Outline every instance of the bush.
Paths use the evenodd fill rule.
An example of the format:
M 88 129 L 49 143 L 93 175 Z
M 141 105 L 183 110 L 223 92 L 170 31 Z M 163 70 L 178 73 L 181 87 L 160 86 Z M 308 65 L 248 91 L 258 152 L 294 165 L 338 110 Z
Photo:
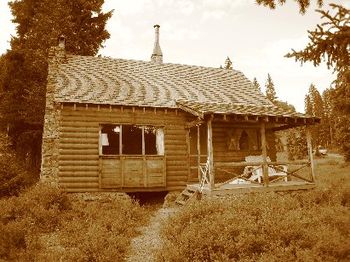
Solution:
M 1 207 L 0 212 L 0 260 L 31 261 L 46 261 L 118 261 L 124 258 L 131 240 L 137 233 L 136 228 L 147 221 L 148 215 L 144 209 L 130 199 L 117 196 L 113 197 L 98 197 L 94 200 L 88 202 L 79 195 L 74 194 L 68 195 L 57 188 L 53 188 L 45 184 L 39 184 L 22 193 L 17 197 L 3 198 L 0 202 Z
M 167 224 L 163 224 L 162 234 L 164 245 L 157 255 L 158 261 L 316 261 L 350 261 L 350 250 L 348 242 L 350 236 L 349 219 L 350 215 L 349 206 L 349 199 L 350 191 L 349 182 L 345 182 L 344 178 L 350 174 L 338 167 L 338 174 L 332 177 L 332 183 L 321 183 L 316 190 L 281 195 L 276 193 L 267 193 L 238 195 L 220 199 L 203 200 L 186 206 L 179 212 L 168 220 Z M 325 174 L 319 178 L 329 177 Z
M 66 194 L 56 188 L 52 188 L 44 184 L 39 184 L 27 190 L 17 197 L 12 197 L 0 200 L 0 227 L 0 232 L 2 232 L 0 239 L 0 258 L 9 260 L 13 259 L 18 260 L 27 254 L 29 249 L 36 249 L 37 241 L 40 234 L 54 231 L 59 228 L 61 222 L 60 217 L 60 213 L 70 209 L 70 202 Z
M 21 160 L 17 157 L 14 151 L 10 149 L 8 145 L 7 140 L 4 135 L 0 134 L 0 197 L 16 196 L 24 189 L 29 186 L 34 184 L 38 179 L 38 174 L 36 174 L 31 171 L 27 171 L 22 163 L 21 165 Z
M 67 252 L 63 256 L 63 261 L 122 261 L 129 247 L 130 241 L 136 234 L 136 228 L 145 223 L 148 218 L 148 213 L 135 202 L 129 198 L 122 198 L 104 198 L 87 203 L 81 199 L 75 200 L 72 212 L 64 218 L 65 221 L 60 234 L 61 240 L 61 244 L 67 248 Z

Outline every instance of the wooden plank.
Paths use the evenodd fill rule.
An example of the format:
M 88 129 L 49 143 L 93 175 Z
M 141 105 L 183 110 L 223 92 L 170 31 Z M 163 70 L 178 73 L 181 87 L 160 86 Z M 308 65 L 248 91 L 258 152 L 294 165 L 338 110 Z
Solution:
M 257 166 L 262 165 L 265 163 L 263 162 L 216 162 L 213 164 L 217 167 L 238 167 L 253 166 Z M 310 162 L 305 160 L 302 160 L 298 161 L 285 161 L 271 162 L 267 162 L 269 166 L 270 165 L 303 165 L 308 163 Z

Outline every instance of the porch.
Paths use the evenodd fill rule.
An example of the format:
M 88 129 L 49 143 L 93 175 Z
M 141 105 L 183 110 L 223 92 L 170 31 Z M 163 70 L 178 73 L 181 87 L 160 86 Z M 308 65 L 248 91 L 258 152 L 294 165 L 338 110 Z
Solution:
M 253 116 L 249 115 L 210 114 L 205 116 L 197 122 L 193 121 L 189 124 L 192 129 L 196 128 L 196 147 L 189 155 L 190 169 L 192 173 L 196 172 L 198 181 L 187 185 L 185 191 L 196 192 L 207 195 L 218 195 L 259 192 L 306 190 L 311 189 L 315 187 L 315 177 L 313 160 L 311 134 L 308 126 L 318 123 L 317 119 L 302 117 Z M 252 129 L 255 128 L 258 134 L 257 145 L 253 152 L 255 156 L 249 156 L 252 150 L 246 150 L 246 158 L 238 161 L 227 161 L 227 157 L 222 161 L 217 155 L 217 151 L 216 147 L 218 144 L 216 136 L 219 132 L 213 132 L 213 128 L 221 123 L 234 123 L 239 126 L 250 124 Z M 270 160 L 268 152 L 268 147 L 275 146 L 267 143 L 267 133 L 272 133 L 300 126 L 305 126 L 306 130 L 307 150 L 308 154 L 307 159 L 295 161 L 283 161 L 276 159 Z M 242 143 L 235 138 L 229 138 L 226 149 L 230 150 L 232 139 L 236 144 Z M 204 151 L 203 148 L 203 127 L 205 130 L 205 138 L 206 142 Z M 225 174 L 228 179 L 224 180 L 217 178 L 218 173 L 219 175 Z

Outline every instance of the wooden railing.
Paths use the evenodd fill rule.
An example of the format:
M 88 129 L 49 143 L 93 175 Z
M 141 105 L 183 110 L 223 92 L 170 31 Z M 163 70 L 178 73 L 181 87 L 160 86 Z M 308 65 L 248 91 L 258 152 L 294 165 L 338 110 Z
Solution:
M 299 161 L 283 161 L 267 162 L 267 167 L 271 167 L 280 172 L 286 174 L 285 176 L 275 177 L 272 182 L 275 182 L 287 178 L 289 181 L 293 177 L 301 180 L 307 182 L 312 183 L 314 182 L 314 178 L 311 171 L 311 165 L 310 161 L 306 160 L 301 160 Z M 250 182 L 251 183 L 255 183 L 259 184 L 262 182 L 257 182 L 250 179 L 251 175 L 258 169 L 263 168 L 264 162 L 215 162 L 214 166 L 216 170 L 229 174 L 233 177 L 225 182 L 219 184 L 224 184 L 229 183 L 237 179 L 242 179 Z M 248 167 L 254 167 L 250 169 L 245 169 L 241 175 L 227 169 L 232 168 L 236 168 L 241 167 L 247 168 Z M 309 177 L 307 177 L 297 174 L 300 171 L 305 168 L 310 168 L 309 173 Z M 286 165 L 288 166 L 288 170 L 281 167 Z M 294 169 L 290 169 L 294 166 L 298 167 Z M 267 183 L 263 183 L 268 186 L 268 181 Z

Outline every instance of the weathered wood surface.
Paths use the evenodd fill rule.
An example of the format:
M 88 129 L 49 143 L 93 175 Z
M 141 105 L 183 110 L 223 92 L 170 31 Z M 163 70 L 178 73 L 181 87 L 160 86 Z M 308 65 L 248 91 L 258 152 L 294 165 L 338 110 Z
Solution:
M 267 187 L 260 184 L 226 184 L 222 186 L 218 186 L 213 190 L 211 190 L 207 187 L 203 189 L 203 193 L 209 195 L 225 195 L 241 193 L 269 192 L 278 192 L 289 191 L 306 190 L 315 188 L 316 184 L 303 181 L 289 181 L 287 182 L 280 182 L 271 184 Z M 193 190 L 199 190 L 199 184 L 192 184 L 186 186 Z
M 151 110 L 139 108 L 135 108 L 133 113 L 132 108 L 111 108 L 101 106 L 99 110 L 94 106 L 82 106 L 77 104 L 75 110 L 73 106 L 64 106 L 61 113 L 60 125 L 59 160 L 59 171 L 60 183 L 69 192 L 84 191 L 84 184 L 86 191 L 97 191 L 112 190 L 120 185 L 127 186 L 127 190 L 134 191 L 138 188 L 148 192 L 147 186 L 155 189 L 172 190 L 180 189 L 186 184 L 189 167 L 187 155 L 186 133 L 185 124 L 188 120 L 188 114 L 171 110 L 164 111 L 163 109 Z M 164 127 L 164 142 L 166 158 L 165 163 L 161 167 L 155 158 L 150 163 L 148 160 L 138 163 L 131 159 L 127 164 L 123 159 L 119 169 L 116 163 L 111 164 L 114 160 L 104 160 L 100 168 L 99 157 L 99 136 L 100 124 L 126 124 L 149 125 Z M 117 172 L 113 173 L 113 169 L 121 170 L 118 177 Z M 167 175 L 164 177 L 165 169 Z

